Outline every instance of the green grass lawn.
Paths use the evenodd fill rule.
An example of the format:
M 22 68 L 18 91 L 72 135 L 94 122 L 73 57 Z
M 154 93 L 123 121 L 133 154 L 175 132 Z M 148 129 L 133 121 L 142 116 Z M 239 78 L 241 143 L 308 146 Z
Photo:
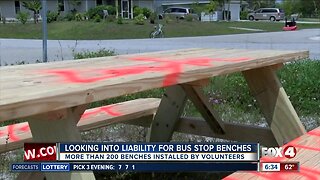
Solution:
M 147 22 L 143 25 L 137 25 L 132 21 L 126 21 L 125 24 L 118 24 L 114 22 L 103 22 L 97 23 L 89 21 L 75 22 L 77 21 L 63 21 L 61 22 L 56 22 L 48 24 L 48 33 L 49 39 L 92 40 L 115 39 L 125 39 L 148 38 L 149 34 L 153 29 L 154 25 Z M 274 22 L 202 22 L 172 21 L 168 23 L 160 22 L 166 26 L 164 27 L 165 37 L 180 37 L 195 36 L 218 35 L 228 34 L 247 33 L 252 33 L 253 31 L 233 29 L 229 27 L 237 27 L 246 28 L 261 29 L 267 32 L 281 31 L 284 23 Z M 0 38 L 16 38 L 37 39 L 41 39 L 41 24 L 28 23 L 24 25 L 17 23 L 9 23 L 5 24 L 0 24 Z M 299 24 L 299 29 L 314 28 L 320 28 L 320 24 Z
M 298 21 L 302 21 L 313 22 L 320 22 L 320 19 L 316 18 L 299 18 Z

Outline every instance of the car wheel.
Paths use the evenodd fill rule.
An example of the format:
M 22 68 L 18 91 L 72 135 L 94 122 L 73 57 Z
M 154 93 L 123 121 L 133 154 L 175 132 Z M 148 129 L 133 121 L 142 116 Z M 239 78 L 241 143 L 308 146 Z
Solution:
M 273 16 L 271 16 L 270 19 L 270 21 L 275 21 L 277 19 Z
M 254 20 L 254 17 L 253 16 L 249 16 L 249 20 L 252 21 Z

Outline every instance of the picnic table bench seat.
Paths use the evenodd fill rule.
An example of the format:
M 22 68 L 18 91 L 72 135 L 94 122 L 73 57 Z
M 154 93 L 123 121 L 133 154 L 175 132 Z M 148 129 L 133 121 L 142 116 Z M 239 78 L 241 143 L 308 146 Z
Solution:
M 132 124 L 146 121 L 150 123 L 160 103 L 160 99 L 156 98 L 143 98 L 114 104 L 95 108 L 87 109 L 82 116 L 77 125 L 78 129 L 81 131 L 86 131 L 102 127 L 113 124 L 120 123 L 125 123 Z M 9 125 L 0 127 L 0 153 L 1 153 L 17 149 L 23 147 L 23 143 L 28 142 L 32 142 L 32 134 L 28 122 L 21 122 L 23 123 L 13 124 Z

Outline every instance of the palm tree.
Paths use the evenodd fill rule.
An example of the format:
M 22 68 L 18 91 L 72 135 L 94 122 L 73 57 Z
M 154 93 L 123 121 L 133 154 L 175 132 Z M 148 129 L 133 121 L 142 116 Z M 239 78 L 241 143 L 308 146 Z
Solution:
M 33 11 L 34 19 L 34 20 L 35 25 L 38 21 L 38 13 L 39 15 L 41 8 L 42 10 L 41 2 L 38 0 L 34 0 L 30 1 L 25 1 L 23 2 L 23 6 L 31 11 Z

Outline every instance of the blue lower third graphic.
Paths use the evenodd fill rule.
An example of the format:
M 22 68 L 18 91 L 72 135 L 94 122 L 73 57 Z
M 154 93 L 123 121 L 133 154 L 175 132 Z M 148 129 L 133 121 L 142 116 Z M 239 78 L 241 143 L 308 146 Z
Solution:
M 68 163 L 41 163 L 41 171 L 46 172 L 69 172 L 70 170 L 70 164 Z
M 38 163 L 13 163 L 11 166 L 11 171 L 16 172 L 22 172 L 35 171 L 39 171 L 40 169 L 40 164 Z

